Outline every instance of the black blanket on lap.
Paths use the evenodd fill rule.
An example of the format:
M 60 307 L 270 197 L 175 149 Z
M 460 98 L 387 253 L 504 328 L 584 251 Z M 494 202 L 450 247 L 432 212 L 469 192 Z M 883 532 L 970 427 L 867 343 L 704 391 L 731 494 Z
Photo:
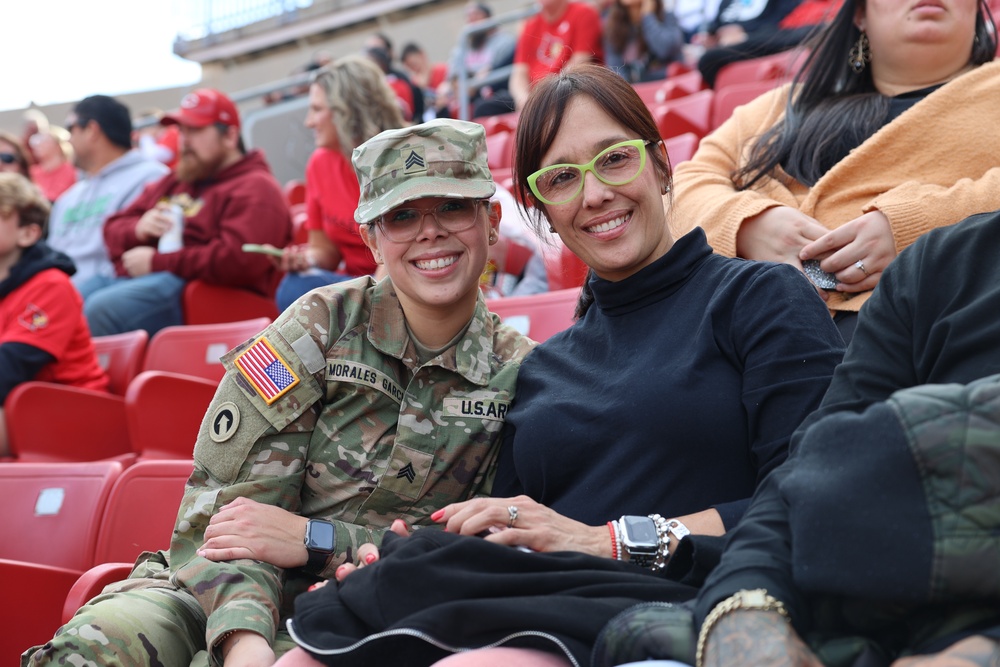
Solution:
M 575 665 L 589 665 L 594 641 L 605 622 L 624 609 L 646 601 L 679 602 L 693 599 L 697 589 L 628 564 L 572 552 L 528 553 L 473 537 L 462 537 L 434 530 L 422 530 L 407 538 L 387 535 L 379 561 L 350 575 L 341 585 L 331 580 L 326 587 L 298 596 L 288 628 L 295 640 L 322 663 L 341 667 L 386 664 L 415 667 L 430 664 L 456 651 L 493 645 L 528 647 L 562 654 Z

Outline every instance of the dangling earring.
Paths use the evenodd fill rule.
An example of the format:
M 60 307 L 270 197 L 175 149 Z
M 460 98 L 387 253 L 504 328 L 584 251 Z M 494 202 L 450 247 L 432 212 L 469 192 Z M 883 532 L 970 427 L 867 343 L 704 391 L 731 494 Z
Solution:
M 861 31 L 858 41 L 850 51 L 849 55 L 848 62 L 853 71 L 857 74 L 862 72 L 870 61 L 872 56 L 869 41 L 866 33 Z

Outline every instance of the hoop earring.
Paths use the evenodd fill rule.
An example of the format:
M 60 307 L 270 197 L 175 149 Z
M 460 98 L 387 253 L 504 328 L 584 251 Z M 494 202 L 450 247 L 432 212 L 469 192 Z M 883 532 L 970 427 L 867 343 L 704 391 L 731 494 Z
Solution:
M 848 63 L 855 74 L 860 74 L 871 60 L 872 55 L 871 53 L 869 40 L 865 32 L 861 31 L 860 35 L 857 42 L 849 52 Z

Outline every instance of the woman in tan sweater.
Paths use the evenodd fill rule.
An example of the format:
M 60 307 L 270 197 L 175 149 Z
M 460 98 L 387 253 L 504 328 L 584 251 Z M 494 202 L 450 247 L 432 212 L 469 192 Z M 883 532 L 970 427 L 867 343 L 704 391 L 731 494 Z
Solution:
M 811 45 L 813 51 L 794 82 L 737 109 L 731 118 L 703 141 L 693 159 L 679 165 L 674 176 L 673 223 L 679 233 L 702 225 L 715 251 L 726 255 L 788 263 L 802 269 L 804 260 L 819 259 L 822 270 L 835 275 L 836 287 L 820 291 L 848 340 L 856 313 L 896 254 L 928 230 L 957 222 L 973 213 L 1000 209 L 1000 135 L 995 128 L 996 109 L 1000 108 L 1000 63 L 993 62 L 997 39 L 987 27 L 993 21 L 983 0 L 847 0 L 835 18 Z

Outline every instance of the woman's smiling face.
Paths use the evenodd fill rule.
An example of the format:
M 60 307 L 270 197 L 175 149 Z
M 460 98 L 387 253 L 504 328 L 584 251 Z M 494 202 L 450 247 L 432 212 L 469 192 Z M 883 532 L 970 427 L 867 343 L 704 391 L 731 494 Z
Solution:
M 647 156 L 645 167 L 635 180 L 615 187 L 603 183 L 592 173 L 585 173 L 581 194 L 567 203 L 545 206 L 549 221 L 567 247 L 583 260 L 602 279 L 617 281 L 632 275 L 665 254 L 674 243 L 668 229 L 662 197 L 664 179 Z M 607 114 L 588 96 L 580 94 L 569 102 L 554 140 L 543 156 L 539 169 L 561 163 L 586 164 L 601 151 L 620 142 L 640 138 Z M 661 143 L 646 146 L 647 151 L 664 150 Z

